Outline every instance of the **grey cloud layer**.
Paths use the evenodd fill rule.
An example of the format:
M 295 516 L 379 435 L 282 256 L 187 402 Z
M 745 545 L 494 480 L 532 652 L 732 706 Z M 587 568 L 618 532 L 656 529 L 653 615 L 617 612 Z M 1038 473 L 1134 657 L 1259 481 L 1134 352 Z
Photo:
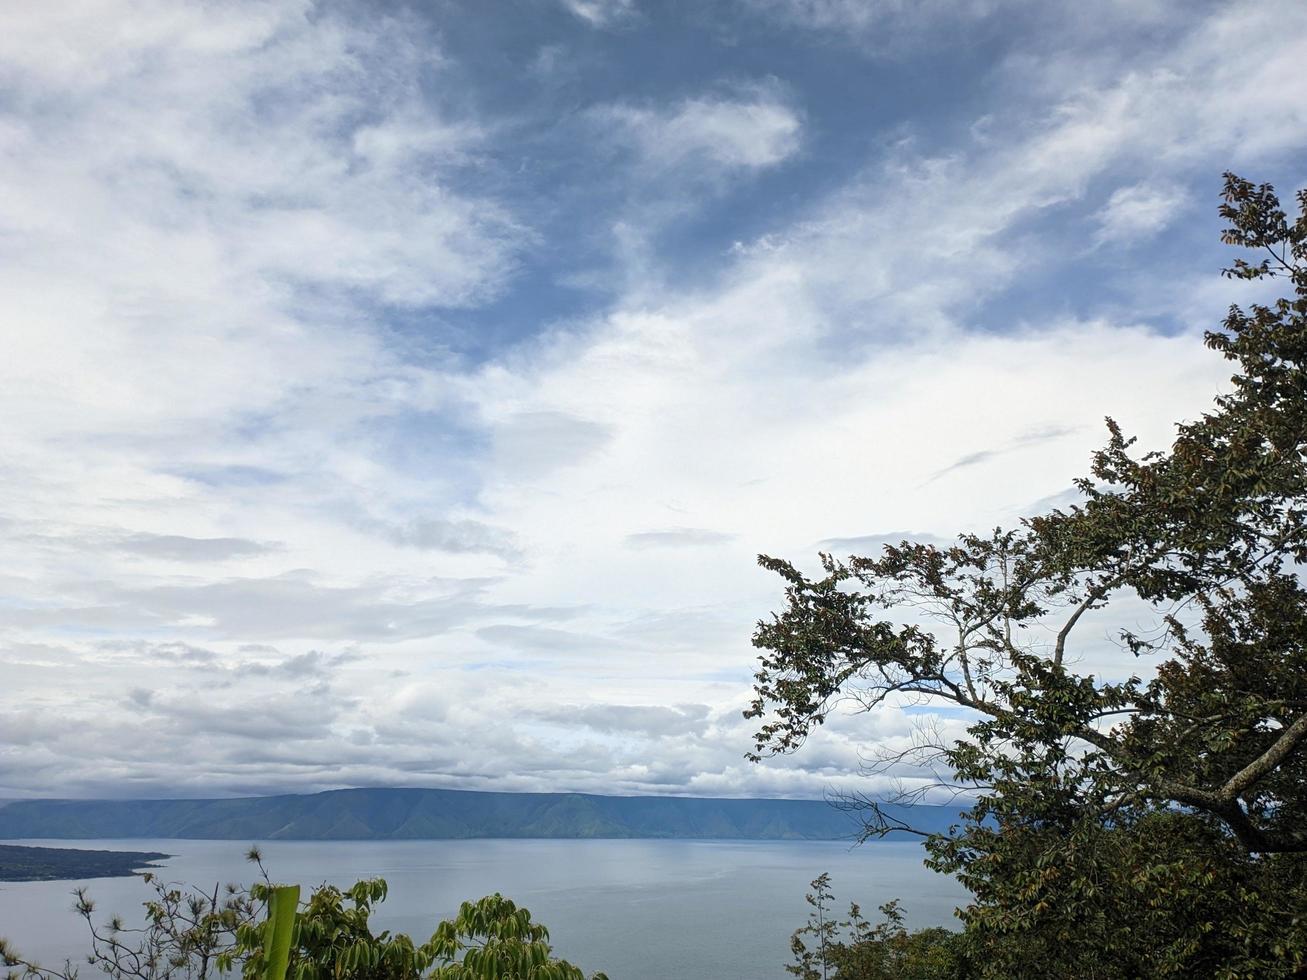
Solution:
M 625 540 L 626 545 L 633 548 L 690 547 L 709 546 L 727 543 L 735 539 L 736 535 L 729 533 L 700 528 L 670 528 L 669 529 L 642 531 L 628 535 Z
M 186 562 L 211 560 L 216 561 L 262 555 L 275 550 L 277 546 L 245 539 L 228 537 L 208 538 L 196 538 L 179 535 L 167 535 L 138 532 L 125 536 L 115 546 L 120 550 L 145 556 Z
M 403 524 L 381 525 L 376 529 L 397 544 L 431 550 L 458 553 L 488 553 L 511 560 L 521 554 L 511 531 L 471 519 L 450 519 L 418 517 Z
M 70 624 L 115 631 L 171 629 L 186 630 L 194 622 L 204 635 L 223 639 L 270 640 L 305 638 L 341 640 L 391 641 L 439 635 L 486 616 L 565 617 L 567 611 L 485 601 L 485 584 L 477 581 L 458 583 L 396 581 L 350 586 L 320 585 L 301 573 L 269 578 L 238 578 L 188 585 L 160 585 L 132 588 L 105 582 L 82 583 L 71 590 L 70 600 L 82 600 L 77 604 L 50 604 L 15 611 L 9 621 L 16 626 L 34 627 Z

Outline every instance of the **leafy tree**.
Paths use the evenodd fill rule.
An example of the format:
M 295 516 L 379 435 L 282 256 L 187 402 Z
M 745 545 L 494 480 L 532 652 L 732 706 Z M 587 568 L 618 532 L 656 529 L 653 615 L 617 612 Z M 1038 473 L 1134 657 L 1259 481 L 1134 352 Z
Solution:
M 299 915 L 292 936 L 288 976 L 294 980 L 417 980 L 422 977 L 447 980 L 586 980 L 581 969 L 553 957 L 546 927 L 532 920 L 529 912 L 497 893 L 474 902 L 464 902 L 454 919 L 442 921 L 429 939 L 419 945 L 406 934 L 374 933 L 369 921 L 375 906 L 385 899 L 388 887 L 382 878 L 361 881 L 344 891 L 326 884 L 316 889 Z M 246 980 L 256 980 L 263 975 L 265 929 L 251 922 L 238 928 L 235 946 L 222 964 L 225 968 L 242 961 Z M 265 899 L 269 888 L 265 883 L 251 889 L 255 899 Z M 603 974 L 595 974 L 593 980 L 606 980 Z
M 432 940 L 445 963 L 430 975 L 438 980 L 478 980 L 489 977 L 511 980 L 585 980 L 583 971 L 565 961 L 553 959 L 546 927 L 532 921 L 529 913 L 497 893 L 473 903 L 463 903 L 455 919 L 443 923 Z M 603 973 L 595 973 L 591 980 L 608 980 Z
M 440 922 L 430 938 L 419 944 L 403 933 L 374 932 L 369 918 L 388 892 L 384 879 L 369 879 L 343 890 L 324 883 L 301 906 L 292 926 L 285 978 L 298 980 L 587 980 L 580 968 L 553 956 L 546 927 L 532 920 L 529 912 L 498 894 L 462 904 L 455 918 Z M 102 927 L 94 922 L 94 905 L 82 889 L 77 892 L 77 909 L 91 931 L 92 951 L 86 961 L 115 980 L 208 980 L 239 969 L 245 980 L 261 980 L 268 974 L 269 958 L 265 953 L 275 928 L 269 904 L 279 889 L 266 875 L 257 848 L 248 855 L 259 867 L 263 880 L 247 890 L 229 885 L 222 897 L 164 883 L 151 873 L 144 876 L 155 888 L 155 896 L 145 903 L 146 925 L 129 930 L 117 916 Z M 76 980 L 78 970 L 69 962 L 61 969 L 48 969 L 25 959 L 0 940 L 0 962 L 9 969 L 7 980 Z M 590 980 L 607 980 L 597 972 Z
M 850 904 L 848 919 L 841 921 L 833 914 L 829 874 L 822 874 L 810 884 L 813 889 L 805 898 L 813 908 L 808 924 L 793 934 L 790 945 L 796 961 L 785 969 L 802 980 L 956 980 L 967 975 L 960 934 L 941 928 L 932 928 L 911 932 L 904 927 L 904 916 L 896 900 L 879 907 L 884 920 L 874 925 L 867 920 L 856 903 Z
M 374 906 L 384 899 L 388 888 L 382 879 L 363 880 L 344 890 L 326 884 L 316 888 L 300 912 L 292 929 L 287 975 L 295 980 L 334 980 L 341 975 L 362 980 L 395 980 L 422 975 L 435 957 L 403 934 L 392 936 L 387 930 L 374 934 L 369 921 Z M 264 974 L 266 931 L 265 924 L 249 920 L 237 930 L 235 943 L 220 964 L 227 972 L 240 963 L 246 980 L 254 980 Z M 251 896 L 257 901 L 265 901 L 273 886 L 265 882 L 251 887 Z
M 1300 569 L 1307 563 L 1307 191 L 1299 195 L 1300 216 L 1290 223 L 1272 188 L 1226 174 L 1223 241 L 1258 253 L 1236 259 L 1229 277 L 1284 280 L 1292 294 L 1268 305 L 1235 308 L 1205 342 L 1235 365 L 1232 389 L 1198 420 L 1180 425 L 1170 450 L 1137 454 L 1120 425 L 1108 419 L 1108 441 L 1078 485 L 1083 500 L 988 535 L 963 534 L 949 548 L 905 541 L 873 557 L 821 558 L 823 574 L 811 579 L 786 560 L 759 558 L 786 582 L 786 607 L 754 633 L 761 658 L 749 717 L 762 719 L 752 757 L 793 750 L 842 703 L 868 711 L 902 696 L 963 707 L 973 719 L 960 741 L 925 729 L 908 751 L 877 758 L 881 770 L 906 761 L 939 773 L 939 783 L 970 795 L 975 804 L 961 827 L 926 842 L 934 867 L 957 874 L 976 896 L 962 917 L 986 975 L 1012 976 L 1035 970 L 1055 976 L 1290 976 L 1307 961 L 1307 600 Z M 1151 677 L 1101 678 L 1074 669 L 1084 625 L 1097 611 L 1127 602 L 1152 612 L 1150 625 L 1120 632 L 1123 648 L 1157 662 Z M 868 836 L 903 828 L 873 800 L 860 798 Z M 922 782 L 899 797 L 919 800 L 932 786 Z

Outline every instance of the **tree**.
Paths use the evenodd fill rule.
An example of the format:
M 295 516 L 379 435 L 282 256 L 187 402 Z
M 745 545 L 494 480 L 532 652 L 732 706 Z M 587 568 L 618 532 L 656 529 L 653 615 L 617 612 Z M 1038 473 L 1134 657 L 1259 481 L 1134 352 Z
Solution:
M 811 882 L 812 892 L 805 896 L 805 900 L 812 908 L 808 924 L 793 934 L 791 938 L 791 947 L 796 963 L 786 967 L 787 971 L 803 980 L 828 980 L 830 964 L 829 950 L 836 944 L 840 925 L 832 912 L 830 882 L 829 873 L 823 873 Z M 804 940 L 805 935 L 810 937 L 809 942 L 815 942 L 815 948 L 810 948 Z
M 433 939 L 440 954 L 447 962 L 430 974 L 436 980 L 478 980 L 488 977 L 510 980 L 586 980 L 583 971 L 567 962 L 553 958 L 547 928 L 531 921 L 530 913 L 497 893 L 474 903 L 463 903 L 455 919 L 442 923 Z M 608 980 L 603 973 L 595 973 L 590 980 Z
M 791 935 L 791 949 L 796 962 L 786 967 L 787 971 L 801 980 L 957 980 L 967 974 L 960 935 L 942 928 L 931 928 L 910 932 L 904 927 L 904 916 L 896 900 L 880 906 L 882 921 L 874 925 L 865 918 L 856 902 L 850 904 L 848 918 L 841 922 L 833 913 L 829 874 L 823 874 L 811 882 L 812 892 L 805 897 L 813 909 L 808 924 Z
M 811 579 L 786 560 L 759 557 L 786 582 L 786 607 L 755 631 L 760 660 L 749 717 L 762 719 L 751 758 L 793 750 L 842 703 L 871 711 L 900 695 L 963 707 L 973 719 L 961 741 L 922 731 L 910 751 L 876 759 L 881 769 L 906 761 L 937 769 L 942 784 L 975 800 L 967 820 L 954 833 L 927 841 L 935 867 L 958 874 L 977 899 L 963 914 L 971 941 L 987 946 L 993 976 L 1047 956 L 1070 976 L 1291 976 L 1307 953 L 1307 597 L 1300 570 L 1307 561 L 1307 191 L 1298 196 L 1301 215 L 1290 223 L 1272 190 L 1227 173 L 1221 210 L 1225 243 L 1257 252 L 1225 272 L 1236 279 L 1283 279 L 1292 294 L 1269 305 L 1232 307 L 1221 329 L 1205 334 L 1206 344 L 1235 364 L 1231 391 L 1195 422 L 1180 424 L 1170 450 L 1140 454 L 1115 420 L 1087 478 L 1077 481 L 1083 500 L 986 535 L 962 534 L 950 548 L 905 541 L 873 557 L 821 558 L 823 575 Z M 1152 676 L 1109 680 L 1076 671 L 1074 650 L 1092 614 L 1126 600 L 1151 610 L 1151 624 L 1120 632 L 1122 647 L 1157 664 Z M 902 828 L 874 800 L 862 799 L 868 836 Z M 1235 911 L 1217 930 L 1217 897 Z M 901 798 L 918 799 L 932 787 L 922 783 Z
M 419 945 L 406 934 L 374 933 L 369 921 L 375 906 L 386 899 L 387 887 L 383 879 L 369 879 L 343 890 L 327 885 L 318 887 L 300 912 L 292 936 L 288 976 L 294 980 L 415 980 L 422 977 L 445 980 L 586 980 L 581 969 L 553 957 L 546 927 L 531 920 L 530 912 L 497 893 L 474 902 L 464 902 L 454 919 L 442 921 L 429 939 Z M 262 977 L 264 931 L 251 921 L 238 928 L 235 945 L 222 964 L 227 968 L 240 961 L 247 980 Z M 257 901 L 267 898 L 270 886 L 264 883 L 250 890 Z M 606 980 L 603 974 L 596 974 L 593 980 Z
M 214 886 L 212 891 L 183 887 L 148 872 L 141 877 L 152 888 L 152 895 L 144 904 L 144 925 L 129 928 L 118 914 L 98 925 L 95 917 L 96 905 L 85 888 L 76 889 L 74 909 L 87 925 L 91 946 L 86 962 L 113 980 L 211 980 L 218 972 L 220 959 L 235 946 L 237 930 L 244 924 L 256 921 L 261 909 L 249 892 L 234 886 Z M 78 970 L 68 962 L 60 970 L 44 968 L 23 958 L 8 942 L 0 938 L 0 964 L 7 968 L 6 980 L 75 980 Z
M 462 904 L 455 918 L 440 922 L 430 938 L 419 944 L 403 933 L 373 932 L 370 916 L 388 892 L 384 879 L 368 879 L 343 890 L 324 883 L 301 906 L 290 930 L 287 980 L 587 980 L 580 968 L 553 956 L 546 927 L 532 920 L 530 912 L 498 894 Z M 155 897 L 145 903 L 146 925 L 130 930 L 115 916 L 105 927 L 94 924 L 94 906 L 83 890 L 77 891 L 77 908 L 91 930 L 92 950 L 87 962 L 116 980 L 205 980 L 238 970 L 246 980 L 263 980 L 270 962 L 265 954 L 273 925 L 269 902 L 280 889 L 269 880 L 256 848 L 248 856 L 258 865 L 263 880 L 247 890 L 230 885 L 222 898 L 164 883 L 151 874 L 144 877 L 155 887 Z M 47 969 L 29 961 L 0 941 L 0 961 L 9 969 L 8 980 L 76 980 L 77 970 L 69 963 L 60 970 Z M 589 980 L 606 980 L 605 974 L 595 973 Z

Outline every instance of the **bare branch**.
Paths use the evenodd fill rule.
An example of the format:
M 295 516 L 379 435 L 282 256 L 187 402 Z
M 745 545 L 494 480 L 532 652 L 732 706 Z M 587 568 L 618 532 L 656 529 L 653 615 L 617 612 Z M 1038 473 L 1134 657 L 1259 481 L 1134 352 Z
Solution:
M 1083 614 L 1100 601 L 1110 592 L 1121 584 L 1121 578 L 1118 576 L 1089 590 L 1085 598 L 1075 609 L 1057 635 L 1053 658 L 1053 665 L 1060 668 L 1063 664 L 1066 642 L 1071 632 Z

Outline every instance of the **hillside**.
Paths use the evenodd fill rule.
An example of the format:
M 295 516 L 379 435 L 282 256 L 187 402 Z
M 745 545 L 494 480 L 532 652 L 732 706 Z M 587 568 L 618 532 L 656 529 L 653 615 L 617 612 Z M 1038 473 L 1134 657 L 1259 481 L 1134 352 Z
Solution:
M 154 852 L 132 852 L 33 847 L 0 845 L 0 882 L 65 880 L 126 876 L 154 866 L 150 863 L 166 858 L 170 855 Z
M 507 838 L 635 838 L 832 840 L 851 839 L 859 829 L 855 818 L 823 801 L 604 796 L 561 793 L 506 793 L 424 789 L 349 789 L 312 794 L 232 799 L 93 801 L 43 800 L 14 802 L 0 809 L 0 839 L 37 838 L 79 839 L 136 838 L 353 840 Z M 922 806 L 899 810 L 920 830 L 943 830 L 958 820 L 958 809 Z

